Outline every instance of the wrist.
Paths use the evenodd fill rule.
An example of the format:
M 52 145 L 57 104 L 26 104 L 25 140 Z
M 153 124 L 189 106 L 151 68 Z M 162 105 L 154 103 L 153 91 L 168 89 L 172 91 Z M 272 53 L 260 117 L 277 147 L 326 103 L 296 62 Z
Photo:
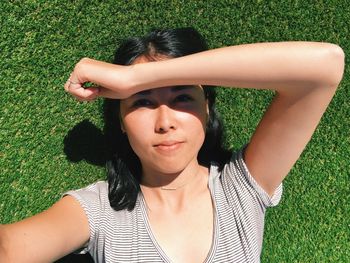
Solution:
M 74 69 L 74 74 L 77 79 L 77 81 L 75 82 L 83 83 L 91 81 L 89 78 L 89 73 L 88 75 L 90 64 L 91 64 L 93 60 L 89 58 L 86 57 L 81 59 L 80 60 L 75 66 Z

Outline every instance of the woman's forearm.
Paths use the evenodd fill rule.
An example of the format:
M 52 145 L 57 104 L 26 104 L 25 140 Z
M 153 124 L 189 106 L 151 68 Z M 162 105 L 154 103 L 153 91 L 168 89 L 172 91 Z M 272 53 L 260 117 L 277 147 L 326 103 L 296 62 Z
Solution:
M 242 45 L 215 49 L 179 58 L 137 65 L 133 68 L 136 72 L 136 91 L 150 88 L 184 84 L 197 84 L 242 87 L 246 88 L 273 89 L 282 93 L 294 88 L 325 87 L 335 87 L 340 82 L 344 65 L 344 53 L 340 47 L 333 44 L 309 42 L 282 42 L 278 43 L 263 43 Z
M 76 66 L 64 88 L 79 100 L 91 100 L 97 97 L 124 98 L 142 90 L 175 85 L 192 85 L 199 84 L 247 88 L 268 89 L 276 90 L 280 94 L 289 94 L 300 90 L 304 92 L 315 87 L 328 88 L 335 88 L 340 82 L 344 67 L 344 53 L 339 46 L 327 43 L 307 42 L 280 42 L 276 43 L 259 43 L 234 46 L 215 49 L 178 58 L 126 66 L 121 66 L 86 58 L 81 60 Z M 93 88 L 86 89 L 82 86 L 87 80 L 101 86 L 99 89 Z

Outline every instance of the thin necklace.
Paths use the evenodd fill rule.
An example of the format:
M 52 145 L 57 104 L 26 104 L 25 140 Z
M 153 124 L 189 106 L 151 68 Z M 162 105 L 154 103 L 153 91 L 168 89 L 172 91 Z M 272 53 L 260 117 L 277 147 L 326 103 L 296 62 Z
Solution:
M 187 182 L 177 187 L 163 187 L 165 186 L 160 187 L 161 190 L 170 191 L 174 191 L 179 189 L 183 187 L 189 183 L 190 182 Z

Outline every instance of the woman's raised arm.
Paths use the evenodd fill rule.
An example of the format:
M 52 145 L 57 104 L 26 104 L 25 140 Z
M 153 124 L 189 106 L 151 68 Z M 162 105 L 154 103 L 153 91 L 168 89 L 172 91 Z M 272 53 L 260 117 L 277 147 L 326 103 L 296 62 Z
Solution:
M 91 81 L 104 86 L 99 93 L 97 89 L 92 97 L 79 96 L 81 100 L 94 98 L 98 95 L 108 97 L 125 97 L 133 93 L 152 88 L 177 85 L 192 84 L 214 85 L 243 88 L 272 89 L 276 91 L 276 95 L 253 135 L 245 153 L 245 160 L 252 175 L 261 186 L 271 195 L 288 173 L 304 149 L 332 98 L 338 85 L 341 80 L 344 68 L 344 53 L 340 47 L 333 44 L 309 42 L 281 42 L 277 43 L 262 43 L 233 46 L 211 50 L 183 57 L 155 62 L 145 63 L 127 67 L 104 64 L 99 67 L 97 61 L 87 60 L 79 62 L 72 76 L 72 81 L 79 84 L 66 83 L 66 90 L 76 96 L 79 89 L 84 81 Z
M 245 161 L 252 175 L 259 184 L 271 195 L 284 178 L 289 172 L 310 139 L 328 105 L 331 100 L 342 77 L 344 66 L 344 54 L 341 48 L 333 44 L 302 42 L 286 42 L 282 43 L 268 43 L 254 44 L 217 49 L 200 54 L 180 58 L 174 61 L 163 61 L 153 65 L 153 70 L 150 74 L 145 70 L 145 75 L 156 76 L 154 80 L 148 81 L 155 86 L 163 86 L 184 83 L 193 84 L 197 83 L 262 89 L 272 89 L 276 91 L 276 95 L 255 131 L 245 153 Z M 147 65 L 136 65 L 141 68 Z

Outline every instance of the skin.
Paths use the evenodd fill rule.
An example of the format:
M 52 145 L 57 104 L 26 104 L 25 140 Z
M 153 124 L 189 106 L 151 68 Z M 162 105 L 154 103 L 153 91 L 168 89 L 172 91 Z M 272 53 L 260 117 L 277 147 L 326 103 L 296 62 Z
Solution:
M 203 90 L 200 87 L 190 86 L 180 90 L 176 87 L 150 90 L 148 94 L 136 94 L 121 102 L 121 114 L 125 131 L 128 136 L 130 144 L 135 152 L 140 158 L 143 170 L 143 179 L 144 183 L 152 186 L 157 185 L 164 185 L 173 180 L 167 175 L 174 175 L 188 167 L 192 167 L 196 168 L 198 164 L 197 160 L 198 150 L 204 142 L 207 111 Z M 161 176 L 165 174 L 168 176 Z
M 208 108 L 203 89 L 199 86 L 175 86 L 149 90 L 137 93 L 128 98 L 121 101 L 121 116 L 123 129 L 126 133 L 133 150 L 139 157 L 142 164 L 142 173 L 141 188 L 147 204 L 148 219 L 154 235 L 164 251 L 173 262 L 204 262 L 211 246 L 213 227 L 213 210 L 210 193 L 208 187 L 208 177 L 209 173 L 207 168 L 198 164 L 197 155 L 204 141 L 206 122 L 208 114 Z M 174 188 L 181 187 L 175 191 L 164 191 L 160 187 Z M 141 58 L 135 63 L 148 63 L 147 59 Z M 198 216 L 203 219 L 197 221 Z
M 70 78 L 72 82 L 65 83 L 65 90 L 81 101 L 93 100 L 99 97 L 105 97 L 126 99 L 122 104 L 123 125 L 136 152 L 140 152 L 143 168 L 142 190 L 149 209 L 148 218 L 157 239 L 168 255 L 175 262 L 187 262 L 205 258 L 209 248 L 212 236 L 212 206 L 207 187 L 207 169 L 198 165 L 193 157 L 194 152 L 190 151 L 182 158 L 179 154 L 183 147 L 187 149 L 186 143 L 174 151 L 160 156 L 156 149 L 152 148 L 159 138 L 170 138 L 170 133 L 177 140 L 191 141 L 196 147 L 202 139 L 206 104 L 185 110 L 173 104 L 171 87 L 178 85 L 213 85 L 242 88 L 271 89 L 277 93 L 255 131 L 245 152 L 244 159 L 251 174 L 264 190 L 271 195 L 288 173 L 306 146 L 333 96 L 342 77 L 344 66 L 344 54 L 341 48 L 333 44 L 306 42 L 281 42 L 279 43 L 263 43 L 226 47 L 179 58 L 147 63 L 140 63 L 130 66 L 120 66 L 85 58 L 78 62 Z M 73 198 L 65 197 L 48 210 L 29 219 L 9 225 L 0 225 L 0 261 L 9 262 L 50 262 L 72 251 L 86 243 L 89 238 L 89 227 L 83 210 Z M 151 96 L 156 102 L 155 106 L 132 110 L 128 106 L 130 96 L 144 90 L 152 90 Z M 142 122 L 147 127 L 146 131 L 136 123 L 137 113 L 149 112 L 151 123 Z M 189 183 L 175 191 L 160 191 L 159 186 L 178 186 L 185 182 Z M 169 160 L 169 164 L 156 163 L 148 158 L 148 154 Z M 151 144 L 141 142 L 136 133 L 136 128 L 144 132 Z M 82 85 L 88 81 L 95 83 L 101 87 L 84 89 Z M 194 242 L 199 242 L 191 253 L 188 249 Z M 196 124 L 189 130 L 190 119 Z M 191 138 L 195 132 L 199 134 L 198 138 Z M 194 236 L 193 229 L 202 234 Z M 176 247 L 171 245 L 175 243 L 183 244 Z M 187 181 L 191 174 L 193 181 Z M 179 158 L 179 163 L 172 161 Z

